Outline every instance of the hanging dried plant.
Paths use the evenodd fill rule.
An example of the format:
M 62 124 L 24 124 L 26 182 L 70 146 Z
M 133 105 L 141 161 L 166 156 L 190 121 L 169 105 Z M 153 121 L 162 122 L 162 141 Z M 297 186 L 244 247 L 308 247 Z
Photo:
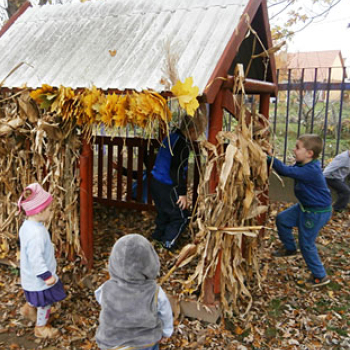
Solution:
M 17 201 L 20 194 L 27 185 L 34 182 L 39 182 L 54 196 L 53 206 L 54 216 L 49 225 L 53 241 L 61 254 L 71 258 L 77 254 L 81 254 L 79 235 L 79 221 L 78 200 L 80 179 L 77 166 L 77 162 L 80 155 L 80 138 L 76 124 L 71 117 L 66 122 L 56 113 L 49 113 L 42 115 L 27 91 L 22 89 L 21 93 L 14 94 L 8 93 L 0 97 L 0 117 L 0 205 L 0 256 L 5 256 L 8 252 L 9 243 L 16 245 L 15 239 L 23 217 L 17 214 Z M 53 91 L 50 87 L 44 86 L 40 93 L 43 103 L 48 101 Z M 72 113 L 73 109 L 65 109 L 66 113 Z
M 268 122 L 262 115 L 256 114 L 251 115 L 244 103 L 243 77 L 243 71 L 239 66 L 235 74 L 236 78 L 233 97 L 237 114 L 238 124 L 234 132 L 219 132 L 217 136 L 217 144 L 214 145 L 206 141 L 201 143 L 201 150 L 206 160 L 198 191 L 198 205 L 196 223 L 198 231 L 195 237 L 197 244 L 197 251 L 187 262 L 196 256 L 198 261 L 195 271 L 184 285 L 184 291 L 200 290 L 199 301 L 205 301 L 206 283 L 218 273 L 220 284 L 220 299 L 223 310 L 229 317 L 234 313 L 244 315 L 250 310 L 252 299 L 249 289 L 250 284 L 253 280 L 260 285 L 259 262 L 259 232 L 262 227 L 258 217 L 267 211 L 268 207 L 262 202 L 262 198 L 268 187 L 268 176 L 265 152 L 269 146 L 264 133 L 268 132 Z M 210 183 L 215 178 L 214 169 L 218 175 L 218 182 L 214 193 L 209 193 Z M 243 96 L 238 96 L 237 93 L 243 93 Z

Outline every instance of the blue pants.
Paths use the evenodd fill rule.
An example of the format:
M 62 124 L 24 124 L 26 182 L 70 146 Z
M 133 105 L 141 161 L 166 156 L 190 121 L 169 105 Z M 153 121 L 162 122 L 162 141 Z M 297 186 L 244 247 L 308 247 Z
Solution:
M 321 279 L 326 276 L 326 272 L 319 257 L 315 241 L 321 228 L 328 222 L 331 216 L 332 212 L 319 213 L 303 212 L 301 209 L 299 204 L 296 204 L 277 215 L 276 222 L 279 237 L 287 250 L 296 250 L 296 246 L 292 231 L 293 226 L 298 228 L 299 245 L 301 252 L 306 263 L 315 278 L 319 278 Z
M 159 344 L 158 343 L 153 346 L 142 349 L 140 350 L 159 350 Z

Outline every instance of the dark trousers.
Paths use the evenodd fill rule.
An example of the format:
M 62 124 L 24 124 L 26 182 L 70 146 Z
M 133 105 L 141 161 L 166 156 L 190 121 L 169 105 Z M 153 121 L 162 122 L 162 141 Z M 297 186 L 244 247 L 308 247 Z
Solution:
M 333 205 L 333 209 L 337 211 L 343 210 L 346 209 L 348 202 L 349 204 L 350 196 L 350 187 L 344 182 L 338 179 L 336 179 L 326 178 L 327 184 L 328 186 L 336 191 L 337 197 L 336 201 Z
M 188 224 L 189 210 L 181 210 L 176 203 L 178 199 L 178 195 L 176 191 L 176 187 L 162 183 L 153 178 L 152 177 L 150 187 L 153 200 L 155 204 L 157 212 L 157 216 L 155 221 L 156 227 L 152 237 L 165 243 L 167 241 L 174 245 L 175 241 L 184 230 Z

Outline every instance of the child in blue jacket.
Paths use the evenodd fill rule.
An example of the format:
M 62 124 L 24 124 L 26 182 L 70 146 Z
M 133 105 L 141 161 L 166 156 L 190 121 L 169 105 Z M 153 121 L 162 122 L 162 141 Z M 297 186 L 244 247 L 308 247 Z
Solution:
M 273 159 L 269 156 L 267 161 L 272 162 L 273 169 L 280 175 L 290 177 L 295 180 L 294 191 L 299 203 L 278 214 L 276 219 L 276 223 L 279 237 L 283 244 L 284 248 L 273 253 L 274 257 L 285 257 L 292 256 L 297 254 L 297 247 L 293 236 L 292 227 L 298 227 L 299 244 L 302 255 L 308 267 L 312 271 L 312 276 L 309 281 L 313 287 L 321 286 L 329 283 L 330 280 L 319 257 L 315 241 L 321 228 L 328 222 L 331 216 L 332 207 L 331 195 L 326 183 L 321 167 L 320 163 L 317 159 L 323 147 L 323 141 L 318 135 L 312 134 L 306 134 L 298 137 L 294 151 L 296 162 L 293 166 L 287 166 L 277 159 Z
M 152 173 L 150 188 L 157 212 L 157 216 L 155 221 L 156 227 L 151 237 L 161 242 L 166 249 L 171 250 L 174 248 L 177 239 L 187 226 L 190 213 L 187 209 L 187 170 L 189 154 L 191 146 L 191 141 L 195 141 L 204 130 L 197 118 L 186 115 L 183 119 L 179 128 L 164 139 L 158 153 Z

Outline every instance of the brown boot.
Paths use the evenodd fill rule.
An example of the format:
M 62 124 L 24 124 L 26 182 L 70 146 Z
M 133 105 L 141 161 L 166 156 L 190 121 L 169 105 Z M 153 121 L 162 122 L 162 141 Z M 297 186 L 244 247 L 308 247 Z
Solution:
M 20 315 L 27 319 L 28 319 L 33 322 L 36 322 L 37 315 L 36 308 L 31 306 L 27 303 L 25 303 L 20 309 Z
M 61 335 L 58 329 L 52 327 L 46 326 L 41 326 L 43 327 L 36 326 L 35 329 L 34 333 L 36 337 L 41 338 L 55 338 Z

